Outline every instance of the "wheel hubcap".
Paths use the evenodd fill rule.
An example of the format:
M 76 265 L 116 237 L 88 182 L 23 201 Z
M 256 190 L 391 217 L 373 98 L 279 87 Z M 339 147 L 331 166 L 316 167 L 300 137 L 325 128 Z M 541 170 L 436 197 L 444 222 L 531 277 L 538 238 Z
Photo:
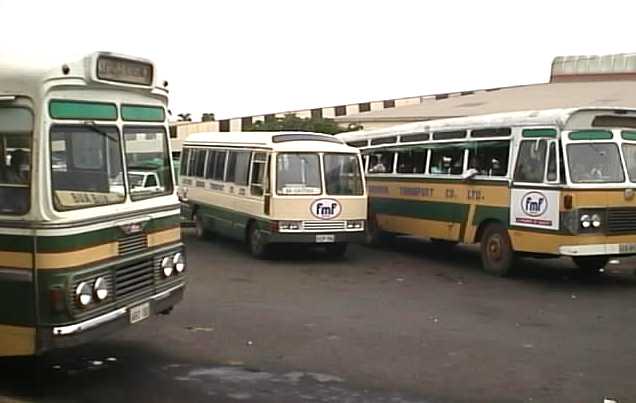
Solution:
M 495 235 L 489 239 L 487 246 L 487 250 L 490 260 L 495 261 L 500 261 L 503 253 L 502 240 L 499 235 Z

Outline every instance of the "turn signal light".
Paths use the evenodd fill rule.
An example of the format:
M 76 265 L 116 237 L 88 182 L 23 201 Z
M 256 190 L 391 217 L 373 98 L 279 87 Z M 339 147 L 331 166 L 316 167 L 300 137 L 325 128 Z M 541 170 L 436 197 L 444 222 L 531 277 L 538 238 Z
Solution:
M 572 209 L 573 207 L 573 196 L 570 194 L 566 194 L 564 197 L 564 208 L 568 210 Z

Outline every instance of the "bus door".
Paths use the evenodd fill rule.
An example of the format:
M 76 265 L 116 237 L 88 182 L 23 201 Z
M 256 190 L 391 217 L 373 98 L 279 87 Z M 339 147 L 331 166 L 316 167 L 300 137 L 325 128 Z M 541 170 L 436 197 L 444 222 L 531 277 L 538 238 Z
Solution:
M 523 138 L 518 147 L 510 200 L 510 226 L 534 228 L 555 231 L 559 229 L 560 194 L 560 167 L 559 145 L 557 139 L 545 138 Z

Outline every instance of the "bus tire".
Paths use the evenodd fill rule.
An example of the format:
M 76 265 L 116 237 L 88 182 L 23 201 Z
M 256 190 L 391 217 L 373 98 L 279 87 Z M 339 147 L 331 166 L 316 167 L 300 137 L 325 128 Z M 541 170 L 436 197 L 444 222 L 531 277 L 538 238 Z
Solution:
M 600 274 L 601 273 L 600 269 L 604 268 L 607 264 L 609 260 L 609 256 L 605 256 L 576 256 L 572 257 L 573 261 L 578 268 L 588 273 Z
M 485 272 L 499 276 L 506 276 L 511 274 L 515 259 L 515 254 L 512 248 L 511 241 L 506 228 L 502 224 L 496 223 L 488 225 L 485 229 L 481 238 L 481 255 L 482 267 Z
M 211 232 L 207 229 L 206 229 L 202 216 L 196 213 L 195 213 L 193 217 L 195 231 L 197 238 L 202 239 L 206 239 L 210 238 L 211 234 Z
M 381 230 L 377 224 L 377 222 L 374 218 L 368 221 L 368 227 L 366 233 L 366 244 L 372 246 L 380 246 L 384 244 L 388 244 L 394 241 L 396 235 L 392 233 Z
M 348 247 L 348 243 L 336 243 L 328 245 L 325 246 L 325 250 L 330 257 L 337 258 L 341 258 L 345 256 Z
M 248 228 L 247 235 L 247 241 L 249 250 L 252 256 L 259 259 L 263 259 L 268 257 L 269 248 L 261 231 L 257 227 L 256 222 L 251 222 Z

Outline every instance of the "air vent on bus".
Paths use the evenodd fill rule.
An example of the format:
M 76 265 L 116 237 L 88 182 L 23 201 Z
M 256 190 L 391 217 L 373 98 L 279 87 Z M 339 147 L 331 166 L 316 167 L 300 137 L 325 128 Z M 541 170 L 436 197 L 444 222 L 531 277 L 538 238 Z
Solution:
M 119 239 L 119 255 L 125 255 L 133 253 L 140 252 L 144 251 L 147 247 L 147 238 L 145 233 L 141 232 L 141 233 L 132 234 Z
M 341 231 L 345 230 L 346 225 L 346 221 L 303 221 L 303 230 L 308 231 L 313 231 L 317 232 L 326 231 L 324 232 L 333 231 Z
M 636 233 L 636 208 L 612 208 L 607 210 L 607 233 L 613 234 L 626 233 Z
M 133 294 L 141 293 L 147 291 L 152 291 L 154 281 L 153 277 L 153 260 L 149 259 L 124 266 L 117 269 L 115 275 L 115 289 L 117 301 L 119 300 Z

